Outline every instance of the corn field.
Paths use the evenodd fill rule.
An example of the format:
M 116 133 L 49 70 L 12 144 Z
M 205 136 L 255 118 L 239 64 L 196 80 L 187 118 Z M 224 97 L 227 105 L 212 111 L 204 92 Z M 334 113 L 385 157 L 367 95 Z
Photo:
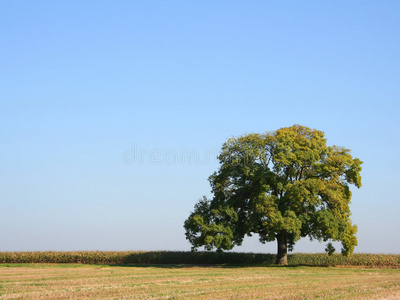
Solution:
M 136 264 L 195 264 L 199 265 L 208 264 L 258 265 L 274 265 L 276 257 L 274 254 L 248 253 L 239 253 L 225 252 L 221 253 L 211 252 L 191 252 L 169 251 L 82 251 L 68 252 L 41 251 L 37 252 L 0 252 L 0 263 L 64 263 L 99 264 L 111 264 L 115 265 Z M 339 254 L 329 256 L 325 253 L 321 254 L 294 253 L 288 255 L 288 261 L 290 265 L 321 266 L 358 266 L 381 267 L 389 267 L 400 268 L 400 255 L 386 254 L 354 254 L 349 257 L 345 257 Z

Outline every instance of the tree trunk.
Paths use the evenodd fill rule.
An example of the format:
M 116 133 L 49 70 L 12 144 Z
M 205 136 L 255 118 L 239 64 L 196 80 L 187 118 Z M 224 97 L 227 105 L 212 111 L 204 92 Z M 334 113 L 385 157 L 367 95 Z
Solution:
M 283 265 L 288 265 L 287 256 L 287 232 L 283 230 L 277 234 L 277 243 L 278 247 L 276 264 Z

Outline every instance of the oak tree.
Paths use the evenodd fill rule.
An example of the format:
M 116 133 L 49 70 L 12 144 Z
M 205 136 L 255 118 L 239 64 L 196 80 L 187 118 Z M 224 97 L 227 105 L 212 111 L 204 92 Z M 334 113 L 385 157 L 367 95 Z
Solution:
M 192 245 L 192 251 L 203 245 L 207 251 L 215 248 L 219 251 L 232 249 L 236 245 L 240 245 L 246 235 L 258 234 L 261 243 L 277 240 L 277 264 L 287 264 L 287 250 L 292 251 L 296 241 L 307 236 L 311 239 L 341 241 L 342 245 L 342 254 L 348 256 L 353 252 L 357 242 L 356 235 L 357 227 L 351 223 L 349 206 L 351 198 L 350 184 L 361 188 L 361 178 L 360 174 L 362 161 L 352 157 L 349 149 L 336 146 L 327 146 L 324 132 L 298 125 L 262 134 L 249 134 L 229 139 L 224 143 L 219 157 L 220 169 L 208 178 L 212 188 L 213 198 L 209 200 L 205 197 L 199 201 L 184 224 L 187 238 Z

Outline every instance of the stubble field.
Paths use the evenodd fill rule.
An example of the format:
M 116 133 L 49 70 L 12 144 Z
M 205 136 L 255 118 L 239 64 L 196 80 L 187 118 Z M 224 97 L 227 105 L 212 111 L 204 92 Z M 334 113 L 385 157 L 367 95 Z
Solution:
M 123 266 L 68 264 L 0 264 L 0 299 L 189 299 L 311 299 L 315 298 L 334 299 L 400 299 L 400 269 L 355 267 L 351 268 L 335 267 L 308 267 L 304 266 L 284 267 L 260 267 L 161 265 L 154 266 L 145 265 Z

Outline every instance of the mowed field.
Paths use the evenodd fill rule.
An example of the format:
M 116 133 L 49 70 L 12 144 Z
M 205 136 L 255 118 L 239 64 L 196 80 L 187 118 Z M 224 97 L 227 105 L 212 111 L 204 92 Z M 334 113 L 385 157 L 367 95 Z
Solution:
M 179 265 L 145 265 L 121 266 L 70 264 L 0 264 L 0 299 L 163 299 L 299 299 L 311 299 L 315 298 L 330 299 L 400 299 L 400 270 L 387 268 L 343 267 L 313 267 L 299 266 L 287 267 L 201 266 Z

